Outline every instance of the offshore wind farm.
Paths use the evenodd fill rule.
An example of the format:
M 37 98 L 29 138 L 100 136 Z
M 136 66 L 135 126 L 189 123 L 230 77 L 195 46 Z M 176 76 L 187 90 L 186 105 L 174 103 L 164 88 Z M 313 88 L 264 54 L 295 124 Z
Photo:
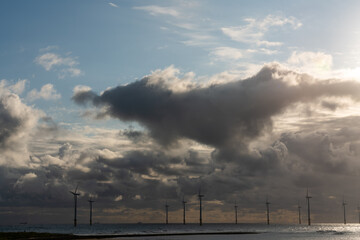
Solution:
M 205 195 L 201 193 L 201 189 L 200 188 L 197 195 L 198 199 L 199 219 L 198 223 L 201 227 L 203 224 L 203 209 L 204 199 Z M 310 226 L 312 222 L 311 220 L 310 199 L 312 198 L 309 193 L 309 189 L 307 187 L 305 196 L 307 207 L 307 225 Z M 77 185 L 74 192 L 70 191 L 74 197 L 74 222 L 73 226 L 77 228 L 77 197 L 81 194 L 77 193 L 79 184 Z M 266 196 L 264 216 L 264 220 L 263 223 L 266 223 L 266 225 L 270 225 L 270 204 L 268 196 Z M 178 211 L 171 213 L 172 217 L 176 214 L 182 213 L 182 224 L 186 226 L 186 204 L 185 197 L 184 195 L 181 201 L 182 207 L 182 212 Z M 164 207 L 165 207 L 164 215 L 165 219 L 164 224 L 168 225 L 169 223 L 176 224 L 180 224 L 177 221 L 169 222 L 169 208 L 170 206 L 166 200 Z M 342 200 L 341 206 L 343 211 L 343 224 L 345 225 L 347 224 L 346 215 L 346 206 L 347 204 L 343 195 Z M 90 218 L 89 225 L 92 226 L 93 207 L 92 203 L 96 202 L 91 198 L 88 200 L 90 208 L 89 216 Z M 298 215 L 298 224 L 301 225 L 302 223 L 301 206 L 299 201 L 296 207 Z M 238 205 L 235 199 L 234 210 L 234 224 L 238 224 Z M 139 218 L 137 223 L 143 223 L 143 219 Z M 242 222 L 249 225 L 249 221 L 245 220 Z M 358 207 L 356 213 L 359 214 Z M 192 225 L 196 222 L 191 222 Z M 256 223 L 261 224 L 262 222 L 258 222 Z M 295 207 L 293 211 L 296 211 Z M 209 223 L 215 223 L 210 221 Z M 282 224 L 280 223 L 274 223 L 277 224 Z M 179 202 L 177 205 L 179 205 L 180 201 Z
M 40 238 L 39 232 L 67 234 L 66 239 L 105 237 L 132 237 L 156 239 L 337 239 L 356 239 L 360 230 L 360 0 L 271 1 L 259 0 L 167 0 L 78 0 L 46 1 L 1 0 L 0 8 L 0 238 Z

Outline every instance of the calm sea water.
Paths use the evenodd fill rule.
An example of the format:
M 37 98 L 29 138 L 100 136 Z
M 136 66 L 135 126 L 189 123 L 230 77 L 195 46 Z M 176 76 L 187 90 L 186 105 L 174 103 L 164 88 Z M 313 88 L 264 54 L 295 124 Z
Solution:
M 60 233 L 71 233 L 80 235 L 127 234 L 173 233 L 194 232 L 209 232 L 213 233 L 230 232 L 256 232 L 260 234 L 254 234 L 206 235 L 184 236 L 174 236 L 140 237 L 135 239 L 161 240 L 170 239 L 188 240 L 187 239 L 201 240 L 205 239 L 208 240 L 223 239 L 227 240 L 238 239 L 272 239 L 323 239 L 350 240 L 356 239 L 360 239 L 360 224 L 317 224 L 312 226 L 300 225 L 271 225 L 269 226 L 261 224 L 205 224 L 201 227 L 195 224 L 189 224 L 185 225 L 179 224 L 171 224 L 167 225 L 161 224 L 96 224 L 91 227 L 87 225 L 80 225 L 75 228 L 71 225 L 22 225 L 0 226 L 0 232 L 11 231 L 13 232 L 26 231 Z

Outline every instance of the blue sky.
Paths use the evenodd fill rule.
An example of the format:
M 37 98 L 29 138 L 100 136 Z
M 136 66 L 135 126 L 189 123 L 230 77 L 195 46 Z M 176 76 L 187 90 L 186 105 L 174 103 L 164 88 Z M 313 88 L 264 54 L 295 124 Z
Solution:
M 38 88 L 50 82 L 61 95 L 66 106 L 70 104 L 71 90 L 75 85 L 87 85 L 100 92 L 105 88 L 126 83 L 138 79 L 156 69 L 163 69 L 172 64 L 184 72 L 193 72 L 200 76 L 207 76 L 226 71 L 242 69 L 235 64 L 261 64 L 274 61 L 285 62 L 293 51 L 304 52 L 322 52 L 332 56 L 335 68 L 354 68 L 359 61 L 352 56 L 359 51 L 359 34 L 357 7 L 360 4 L 355 1 L 296 1 L 289 3 L 285 1 L 228 1 L 221 3 L 214 1 L 187 2 L 167 1 L 120 1 L 116 2 L 102 1 L 77 2 L 69 1 L 56 2 L 38 1 L 34 2 L 18 1 L 3 1 L 1 5 L 1 28 L 3 37 L 1 41 L 1 78 L 10 80 L 29 79 L 29 88 Z M 252 18 L 259 22 L 264 20 L 268 15 L 284 19 L 292 18 L 300 27 L 288 23 L 269 27 L 263 34 L 262 40 L 280 42 L 282 46 L 257 46 L 250 37 L 248 42 L 233 40 L 220 29 L 247 25 L 246 18 Z M 76 66 L 82 73 L 74 77 L 68 75 L 59 80 L 59 70 L 46 70 L 35 62 L 35 58 L 48 51 L 40 51 L 50 46 L 54 48 L 47 52 L 55 53 L 62 58 L 68 56 L 77 62 Z M 214 56 L 215 49 L 226 47 L 241 51 L 260 48 L 275 52 L 270 54 L 260 53 L 245 54 L 237 59 L 227 56 Z M 151 6 L 158 6 L 165 9 L 164 13 L 152 12 Z M 174 11 L 172 15 L 170 9 Z
M 209 221 L 227 221 L 232 212 L 227 207 L 235 198 L 244 199 L 238 202 L 244 210 L 243 221 L 258 222 L 262 219 L 257 196 L 269 191 L 274 193 L 270 200 L 281 216 L 275 221 L 282 222 L 282 214 L 297 222 L 296 209 L 292 209 L 292 204 L 311 178 L 315 182 L 312 188 L 324 192 L 318 195 L 318 221 L 337 221 L 336 214 L 321 210 L 321 206 L 335 207 L 340 194 L 348 194 L 349 202 L 359 200 L 345 181 L 357 177 L 360 140 L 358 136 L 359 98 L 357 92 L 360 76 L 360 2 L 335 0 L 321 1 L 185 1 L 128 1 L 124 0 L 102 1 L 30 1 L 0 1 L 0 148 L 3 153 L 0 157 L 0 169 L 4 183 L 0 192 L 0 212 L 16 223 L 22 216 L 19 209 L 6 216 L 6 208 L 12 204 L 28 211 L 26 218 L 38 223 L 42 217 L 31 213 L 39 206 L 33 202 L 34 197 L 55 216 L 49 222 L 67 222 L 67 217 L 48 200 L 58 197 L 64 201 L 62 208 L 71 209 L 71 196 L 58 196 L 57 192 L 66 193 L 78 183 L 84 199 L 91 196 L 99 199 L 98 219 L 103 222 L 140 221 L 137 217 L 144 216 L 143 222 L 162 221 L 162 207 L 155 200 L 166 201 L 175 206 L 174 213 L 181 208 L 176 199 L 186 195 L 193 204 L 189 211 L 196 212 L 195 204 L 197 188 L 201 185 L 207 198 Z M 279 198 L 286 191 L 292 193 L 294 197 Z M 118 216 L 123 210 L 129 215 Z M 41 198 L 45 191 L 49 196 Z

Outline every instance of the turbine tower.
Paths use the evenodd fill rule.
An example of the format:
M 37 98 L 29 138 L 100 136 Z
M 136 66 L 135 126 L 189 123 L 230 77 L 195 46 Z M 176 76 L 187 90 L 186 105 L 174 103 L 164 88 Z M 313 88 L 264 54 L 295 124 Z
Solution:
M 298 216 L 299 224 L 301 224 L 301 207 L 299 201 L 298 203 Z
M 237 213 L 238 207 L 235 199 L 235 206 L 234 204 L 235 214 L 235 224 L 239 223 L 238 222 L 238 218 Z
M 310 198 L 311 198 L 313 197 L 309 196 L 308 188 L 307 187 L 306 200 L 307 198 L 308 212 L 308 223 L 309 227 L 311 224 L 310 209 Z
M 74 227 L 78 226 L 77 225 L 77 197 L 81 194 L 77 193 L 78 185 L 77 185 L 75 190 L 74 192 L 70 191 L 70 193 L 72 193 L 74 197 Z
M 358 213 L 359 223 L 360 225 L 360 209 L 359 204 L 357 208 Z
M 201 227 L 202 225 L 202 197 L 203 197 L 205 196 L 201 194 L 201 189 L 199 189 L 199 193 L 198 196 L 199 200 L 200 210 L 199 223 Z
M 345 200 L 343 196 L 343 204 L 342 202 L 343 208 L 343 212 L 344 220 L 344 224 L 346 224 L 346 208 L 347 202 L 346 204 Z
M 270 218 L 269 205 L 272 203 L 269 202 L 267 197 L 266 196 L 266 201 L 267 215 L 267 225 L 270 225 Z
M 92 203 L 95 202 L 95 201 L 90 198 L 88 201 L 90 206 L 90 227 L 92 224 Z
M 183 207 L 183 223 L 185 226 L 186 222 L 186 203 L 188 203 L 184 200 L 184 196 L 182 201 Z
M 166 224 L 168 224 L 168 212 L 169 204 L 168 206 L 167 201 L 165 205 L 166 217 Z

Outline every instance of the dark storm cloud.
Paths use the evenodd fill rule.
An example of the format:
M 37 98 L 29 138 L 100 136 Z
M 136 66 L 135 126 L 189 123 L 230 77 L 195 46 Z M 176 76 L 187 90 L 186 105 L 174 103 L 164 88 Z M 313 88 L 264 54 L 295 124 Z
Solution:
M 181 159 L 174 157 L 166 156 L 163 152 L 147 151 L 131 151 L 126 153 L 126 154 L 123 158 L 107 160 L 102 160 L 108 165 L 114 168 L 120 168 L 127 169 L 133 172 L 141 174 L 149 174 L 149 170 L 153 170 L 157 173 L 167 175 L 178 175 L 181 173 L 175 168 L 169 168 L 168 166 L 171 164 L 176 164 L 181 163 Z
M 0 143 L 2 148 L 6 147 L 6 144 L 8 140 L 13 134 L 17 132 L 21 129 L 22 123 L 21 119 L 12 116 L 10 111 L 5 107 L 3 102 L 0 102 L 0 124 L 1 128 L 0 135 Z
M 132 129 L 127 129 L 119 133 L 124 136 L 125 136 L 131 140 L 135 143 L 136 143 L 147 140 L 146 137 L 147 137 L 145 132 L 144 134 L 144 132 Z
M 106 106 L 108 115 L 126 121 L 137 121 L 148 128 L 152 137 L 164 145 L 168 145 L 182 138 L 188 138 L 220 149 L 229 148 L 246 148 L 247 142 L 259 136 L 263 131 L 272 129 L 272 117 L 283 112 L 288 107 L 297 102 L 309 102 L 324 96 L 349 97 L 359 100 L 360 84 L 353 82 L 340 82 L 332 80 L 311 83 L 306 81 L 308 76 L 297 74 L 293 72 L 280 70 L 275 66 L 266 66 L 258 74 L 245 80 L 215 85 L 204 88 L 198 88 L 183 92 L 174 92 L 160 82 L 152 83 L 148 77 L 125 86 L 121 86 L 105 91 L 101 96 L 89 91 L 79 91 L 74 94 L 73 99 L 77 104 L 85 104 L 89 102 L 98 107 Z M 289 84 L 285 78 L 293 77 L 300 83 L 296 85 Z
M 318 106 L 333 111 L 346 106 L 338 102 L 337 98 L 347 97 L 358 102 L 360 98 L 360 84 L 353 81 L 327 80 L 316 80 L 308 76 L 282 70 L 274 66 L 266 66 L 254 77 L 240 81 L 187 90 L 181 92 L 173 90 L 162 81 L 155 81 L 150 76 L 133 83 L 108 90 L 99 96 L 90 91 L 77 91 L 72 99 L 79 104 L 90 104 L 105 110 L 108 115 L 126 121 L 136 121 L 146 127 L 152 137 L 165 147 L 164 151 L 178 147 L 170 144 L 185 138 L 216 147 L 209 158 L 203 158 L 196 150 L 180 157 L 185 170 L 165 170 L 171 168 L 171 159 L 165 154 L 157 160 L 144 158 L 144 152 L 128 154 L 144 160 L 139 161 L 122 158 L 115 160 L 103 160 L 106 164 L 110 161 L 112 168 L 126 170 L 135 173 L 149 174 L 150 170 L 164 175 L 171 179 L 175 179 L 175 186 L 164 188 L 163 182 L 154 180 L 151 184 L 155 189 L 162 189 L 171 192 L 176 188 L 176 194 L 168 194 L 174 200 L 183 196 L 194 196 L 200 186 L 207 200 L 219 200 L 231 204 L 235 198 L 240 198 L 243 207 L 259 207 L 268 194 L 275 209 L 291 209 L 300 199 L 304 200 L 306 186 L 310 187 L 317 201 L 316 205 L 318 215 L 330 216 L 326 207 L 331 196 L 353 191 L 353 187 L 346 183 L 348 179 L 360 173 L 360 166 L 356 160 L 360 155 L 360 131 L 357 127 L 358 118 L 354 117 L 316 120 L 294 123 L 300 130 L 296 132 L 283 129 L 283 134 L 268 146 L 249 148 L 249 143 L 267 131 L 271 132 L 273 125 L 273 117 L 298 104 L 311 110 L 311 116 L 316 119 Z M 152 156 L 148 151 L 145 155 Z M 157 192 L 162 199 L 161 192 Z
M 106 144 L 86 146 L 86 141 L 66 143 L 62 140 L 52 139 L 57 148 L 46 153 L 39 151 L 31 156 L 29 167 L 18 168 L 0 167 L 0 206 L 5 207 L 9 206 L 67 208 L 70 212 L 62 215 L 63 222 L 72 221 L 66 218 L 72 214 L 73 199 L 69 191 L 80 185 L 79 209 L 88 209 L 87 201 L 90 195 L 94 197 L 97 209 L 115 209 L 120 207 L 125 215 L 128 209 L 151 209 L 155 211 L 163 210 L 165 201 L 169 202 L 172 211 L 181 209 L 182 196 L 189 200 L 189 207 L 195 209 L 197 205 L 196 195 L 199 189 L 205 194 L 204 203 L 206 209 L 226 210 L 237 199 L 241 208 L 247 208 L 254 212 L 263 212 L 266 195 L 271 199 L 273 209 L 286 209 L 291 211 L 300 199 L 304 200 L 305 188 L 310 186 L 314 200 L 314 210 L 319 214 L 329 214 L 328 196 L 351 192 L 356 182 L 350 186 L 347 179 L 360 173 L 360 165 L 357 160 L 360 156 L 360 130 L 358 117 L 337 118 L 298 123 L 296 132 L 285 129 L 271 136 L 273 140 L 253 146 L 248 144 L 263 133 L 272 129 L 272 118 L 298 103 L 335 110 L 344 107 L 333 98 L 347 96 L 357 100 L 360 87 L 356 82 L 322 81 L 308 81 L 308 76 L 280 70 L 275 67 L 266 67 L 255 76 L 246 80 L 193 89 L 180 92 L 171 90 L 163 81 L 153 82 L 150 76 L 134 83 L 108 90 L 99 96 L 91 91 L 77 91 L 73 98 L 77 103 L 84 104 L 91 103 L 105 111 L 107 115 L 128 121 L 137 121 L 149 130 L 144 132 L 131 128 L 114 135 L 122 140 L 126 138 L 132 140 L 134 144 L 122 143 L 125 148 L 117 149 L 119 145 L 106 147 Z M 38 126 L 38 136 L 57 136 L 62 129 L 51 118 L 43 118 Z M 183 138 L 214 146 L 214 150 L 200 146 Z M 217 205 L 206 205 L 210 201 L 221 203 Z M 332 101 L 320 99 L 324 96 Z M 158 141 L 152 141 L 148 134 Z M 332 215 L 337 210 L 331 210 Z M 112 213 L 102 213 L 106 216 Z

